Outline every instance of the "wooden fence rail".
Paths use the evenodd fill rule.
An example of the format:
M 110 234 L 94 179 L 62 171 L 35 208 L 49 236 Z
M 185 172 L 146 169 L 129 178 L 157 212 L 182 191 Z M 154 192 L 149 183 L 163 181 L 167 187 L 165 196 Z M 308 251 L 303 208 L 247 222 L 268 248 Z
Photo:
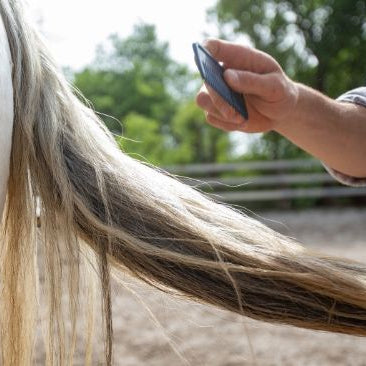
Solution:
M 260 161 L 233 163 L 180 165 L 165 167 L 167 171 L 178 176 L 185 183 L 199 188 L 213 194 L 217 199 L 231 203 L 258 201 L 286 200 L 304 198 L 347 197 L 357 197 L 366 196 L 366 187 L 351 187 L 343 186 L 336 181 L 326 172 L 319 161 L 314 159 L 292 159 L 294 160 Z

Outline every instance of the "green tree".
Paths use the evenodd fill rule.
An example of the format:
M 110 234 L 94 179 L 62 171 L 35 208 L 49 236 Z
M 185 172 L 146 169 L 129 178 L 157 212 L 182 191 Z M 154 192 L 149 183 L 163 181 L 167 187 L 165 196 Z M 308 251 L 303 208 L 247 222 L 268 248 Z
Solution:
M 170 157 L 167 153 L 163 135 L 159 131 L 159 122 L 153 119 L 132 112 L 125 117 L 123 126 L 129 131 L 127 138 L 124 133 L 121 137 L 117 137 L 117 141 L 121 149 L 137 158 L 144 160 L 148 160 L 149 163 L 156 164 L 168 164 L 172 163 Z
M 209 11 L 211 19 L 219 24 L 223 36 L 229 39 L 246 34 L 256 47 L 270 54 L 278 60 L 286 72 L 293 78 L 317 89 L 332 97 L 336 97 L 347 90 L 364 84 L 366 80 L 366 64 L 364 60 L 366 52 L 366 0 L 360 0 L 257 0 L 219 0 L 214 8 Z M 273 158 L 280 158 L 302 154 L 299 149 L 284 148 L 292 143 L 282 141 L 283 137 L 271 132 L 263 135 L 264 146 L 268 149 L 268 157 Z
M 172 130 L 176 145 L 176 163 L 198 163 L 215 162 L 227 160 L 230 152 L 230 145 L 228 135 L 219 130 L 212 127 L 205 122 L 205 118 L 202 110 L 198 108 L 194 101 L 189 101 L 180 106 L 172 122 Z
M 146 24 L 137 24 L 134 29 L 132 35 L 124 39 L 115 34 L 110 36 L 108 44 L 98 46 L 95 60 L 92 65 L 81 72 L 76 74 L 74 82 L 75 86 L 79 88 L 91 102 L 97 111 L 110 115 L 123 122 L 124 118 L 130 113 L 134 112 L 140 115 L 159 120 L 161 133 L 169 128 L 170 121 L 176 110 L 180 99 L 187 98 L 189 81 L 192 77 L 186 67 L 174 62 L 169 55 L 168 43 L 158 41 L 154 26 Z M 120 124 L 112 119 L 105 118 L 105 123 L 113 130 L 121 132 Z M 128 134 L 127 128 L 124 132 Z
M 170 58 L 168 44 L 157 39 L 154 26 L 146 24 L 137 24 L 131 36 L 123 39 L 114 34 L 109 37 L 109 43 L 98 47 L 95 61 L 91 66 L 76 74 L 74 80 L 75 86 L 81 90 L 112 131 L 124 135 L 116 140 L 125 152 L 154 164 L 163 164 L 209 162 L 226 159 L 230 146 L 228 137 L 206 124 L 203 112 L 193 103 L 193 96 L 201 81 L 184 67 Z

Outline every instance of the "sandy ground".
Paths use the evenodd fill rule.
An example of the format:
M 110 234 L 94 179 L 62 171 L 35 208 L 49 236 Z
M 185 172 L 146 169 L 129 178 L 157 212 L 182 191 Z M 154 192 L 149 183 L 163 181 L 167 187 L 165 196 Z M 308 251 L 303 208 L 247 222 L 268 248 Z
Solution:
M 261 365 L 265 366 L 284 365 L 308 366 L 317 365 L 348 365 L 357 366 L 366 365 L 366 339 L 355 337 L 311 331 L 285 326 L 276 326 L 243 318 L 214 308 L 172 298 L 148 287 L 132 285 L 139 295 L 134 296 L 121 287 L 113 285 L 117 294 L 114 299 L 114 324 L 115 330 L 114 353 L 114 364 L 128 366 L 149 365 L 153 366 L 190 365 L 230 366 L 249 365 Z M 366 210 L 344 209 L 338 210 L 312 210 L 300 212 L 269 212 L 261 213 L 261 220 L 282 233 L 296 238 L 307 246 L 320 249 L 324 252 L 352 258 L 366 263 Z M 96 347 L 96 353 L 101 352 L 100 347 Z

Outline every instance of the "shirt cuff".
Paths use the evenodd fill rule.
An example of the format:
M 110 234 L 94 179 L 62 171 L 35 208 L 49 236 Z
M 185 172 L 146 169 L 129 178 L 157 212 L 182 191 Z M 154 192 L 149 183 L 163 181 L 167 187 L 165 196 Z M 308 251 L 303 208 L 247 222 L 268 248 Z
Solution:
M 323 162 L 322 164 L 332 177 L 341 183 L 345 185 L 357 187 L 366 186 L 366 177 L 363 178 L 353 177 L 340 172 L 328 166 Z M 352 103 L 366 107 L 366 87 L 361 87 L 354 89 L 345 93 L 336 99 L 338 101 L 343 102 L 347 102 Z

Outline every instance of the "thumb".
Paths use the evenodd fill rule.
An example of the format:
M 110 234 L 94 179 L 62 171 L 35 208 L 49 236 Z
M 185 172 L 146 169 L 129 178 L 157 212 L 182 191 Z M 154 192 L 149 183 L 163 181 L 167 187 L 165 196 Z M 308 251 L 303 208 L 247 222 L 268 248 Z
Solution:
M 232 69 L 229 69 L 224 72 L 224 77 L 229 86 L 236 91 L 245 94 L 251 94 L 260 96 L 267 97 L 273 96 L 274 92 L 282 87 L 282 83 L 279 83 L 279 78 L 277 73 L 259 74 L 247 71 L 236 70 Z

